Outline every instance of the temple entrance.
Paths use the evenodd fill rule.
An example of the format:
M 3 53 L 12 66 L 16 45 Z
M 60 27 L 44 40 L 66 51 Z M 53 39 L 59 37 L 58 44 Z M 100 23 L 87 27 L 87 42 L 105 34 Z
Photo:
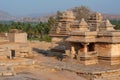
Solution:
M 15 50 L 11 50 L 11 58 L 12 60 L 15 56 Z
M 88 51 L 95 51 L 95 44 L 94 43 L 90 43 L 88 46 Z
M 95 51 L 95 44 L 93 43 L 72 43 L 71 46 L 71 58 L 76 60 L 80 61 L 81 57 L 85 57 L 85 55 L 91 55 L 96 54 Z
M 71 46 L 71 53 L 72 59 L 79 60 L 80 59 L 79 55 L 83 52 L 84 52 L 84 46 L 80 43 L 72 43 Z

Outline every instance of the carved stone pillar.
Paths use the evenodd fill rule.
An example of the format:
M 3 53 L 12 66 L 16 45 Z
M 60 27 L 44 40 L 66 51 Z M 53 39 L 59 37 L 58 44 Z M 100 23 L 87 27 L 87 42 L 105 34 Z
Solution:
M 84 44 L 84 52 L 87 53 L 88 52 L 87 45 L 88 44 Z
M 92 52 L 88 51 L 88 47 L 89 43 L 83 43 L 82 45 L 84 46 L 84 50 L 83 54 L 80 55 L 80 62 L 85 65 L 97 64 L 98 62 L 97 55 L 95 56 L 91 55 L 91 53 Z
M 9 59 L 13 59 L 12 56 L 12 52 L 10 50 L 9 52 Z
M 88 47 L 89 43 L 83 43 L 84 47 L 84 53 L 87 53 L 88 51 Z

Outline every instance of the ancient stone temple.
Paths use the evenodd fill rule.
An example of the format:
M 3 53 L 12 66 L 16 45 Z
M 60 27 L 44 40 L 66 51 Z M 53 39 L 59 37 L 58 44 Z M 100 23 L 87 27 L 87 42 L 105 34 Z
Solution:
M 95 13 L 91 14 L 89 18 L 87 20 L 81 19 L 81 21 L 80 22 L 76 20 L 73 14 L 74 13 L 67 11 L 69 12 L 64 12 L 59 18 L 55 26 L 51 31 L 50 36 L 52 37 L 53 41 L 57 41 L 58 42 L 63 41 L 65 44 L 65 40 L 68 44 L 69 43 L 66 48 L 66 53 L 71 59 L 76 60 L 80 63 L 83 64 L 87 65 L 96 64 L 102 64 L 104 63 L 110 65 L 120 64 L 120 50 L 119 52 L 120 44 L 120 31 L 116 30 L 114 30 L 114 25 L 111 24 L 109 20 L 104 20 L 101 13 Z
M 67 46 L 67 42 L 66 44 L 65 40 L 70 33 L 71 31 L 71 26 L 73 23 L 75 18 L 72 12 L 70 11 L 67 11 L 63 12 L 63 14 L 58 16 L 58 18 L 55 25 L 51 30 L 49 36 L 52 37 L 52 42 L 57 44 L 56 45 L 54 48 L 51 48 L 55 51 L 59 50 L 57 51 L 63 51 L 67 48 L 64 48 Z
M 97 31 L 99 26 L 100 26 L 103 21 L 103 17 L 101 13 L 95 12 L 97 13 L 92 13 L 87 20 L 88 25 L 91 26 L 90 29 L 91 31 L 95 31 L 96 30 Z
M 70 11 L 66 11 L 64 12 L 63 13 L 63 14 L 59 16 L 58 17 L 57 21 L 55 25 L 50 32 L 50 34 L 48 34 L 52 37 L 52 41 L 57 42 L 62 40 L 68 36 L 68 35 L 71 31 L 70 25 L 72 24 L 75 18 L 73 15 L 74 14 Z
M 80 25 L 78 30 L 72 31 L 70 35 L 66 40 L 66 41 L 70 43 L 69 52 L 70 54 L 68 55 L 72 58 L 70 59 L 75 59 L 79 61 L 81 63 L 86 64 L 84 65 L 95 64 L 102 64 L 104 63 L 110 65 L 120 64 L 120 50 L 119 52 L 120 45 L 119 47 L 120 43 L 120 31 L 114 30 L 114 25 L 111 24 L 109 20 L 101 20 L 101 16 L 100 18 L 100 22 L 93 25 L 92 26 L 90 21 L 90 24 L 89 21 L 87 22 L 83 19 L 81 20 Z M 93 26 L 94 26 L 95 29 L 93 29 Z M 98 19 L 93 19 L 96 20 Z M 98 15 L 100 15 L 99 13 Z

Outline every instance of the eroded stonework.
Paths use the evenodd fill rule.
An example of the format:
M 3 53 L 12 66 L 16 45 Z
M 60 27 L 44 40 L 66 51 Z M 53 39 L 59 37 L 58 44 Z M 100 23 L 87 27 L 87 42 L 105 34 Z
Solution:
M 15 75 L 14 67 L 19 66 L 33 65 L 34 64 L 34 60 L 32 59 L 27 59 L 33 56 L 31 49 L 32 51 L 32 49 L 28 41 L 27 40 L 27 33 L 25 33 L 15 29 L 12 30 L 8 33 L 0 33 L 0 76 L 10 76 Z
M 66 42 L 68 43 L 67 46 L 65 44 L 66 53 L 71 59 L 75 59 L 79 61 L 81 63 L 86 65 L 95 64 L 100 64 L 104 62 L 106 64 L 113 65 L 120 64 L 120 57 L 119 59 L 120 53 L 119 49 L 120 47 L 120 31 L 116 30 L 114 30 L 114 25 L 111 24 L 109 20 L 104 20 L 102 14 L 100 13 L 95 13 L 91 14 L 91 15 L 87 20 L 81 19 L 81 21 L 80 22 L 76 20 L 75 19 L 74 14 L 73 16 L 72 12 L 67 11 L 69 12 L 64 12 L 59 18 L 54 28 L 53 30 L 52 28 L 50 35 L 54 41 L 54 38 L 56 38 L 56 42 Z M 59 33 L 56 33 L 53 31 L 57 30 L 58 26 L 60 28 L 59 31 Z M 60 23 L 61 24 L 60 26 L 56 25 Z M 60 38 L 61 40 L 58 39 Z

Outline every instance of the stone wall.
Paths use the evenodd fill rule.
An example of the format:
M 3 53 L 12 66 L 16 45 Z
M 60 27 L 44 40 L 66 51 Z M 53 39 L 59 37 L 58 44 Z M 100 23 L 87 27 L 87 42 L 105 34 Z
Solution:
M 111 55 L 112 57 L 116 57 L 120 56 L 120 44 L 112 44 L 111 47 L 112 47 L 111 51 Z
M 7 59 L 10 55 L 10 50 L 6 47 L 0 47 L 0 59 Z
M 103 43 L 100 43 L 96 44 L 96 50 L 98 54 L 99 63 L 102 64 L 113 65 L 120 64 L 120 53 L 119 48 L 120 50 L 120 44 L 111 44 Z
M 103 43 L 99 43 L 95 45 L 96 50 L 98 54 L 98 56 L 104 57 L 102 56 L 107 57 L 111 57 L 111 44 Z
M 10 42 L 19 42 L 22 43 L 20 42 L 24 43 L 27 42 L 27 34 L 25 33 L 8 33 L 8 38 Z
M 14 38 L 15 34 L 11 33 L 10 34 L 9 32 L 8 37 L 9 42 L 14 42 L 15 41 Z
M 15 34 L 15 42 L 21 42 L 26 43 L 27 41 L 27 34 L 25 33 L 17 33 L 19 34 Z

